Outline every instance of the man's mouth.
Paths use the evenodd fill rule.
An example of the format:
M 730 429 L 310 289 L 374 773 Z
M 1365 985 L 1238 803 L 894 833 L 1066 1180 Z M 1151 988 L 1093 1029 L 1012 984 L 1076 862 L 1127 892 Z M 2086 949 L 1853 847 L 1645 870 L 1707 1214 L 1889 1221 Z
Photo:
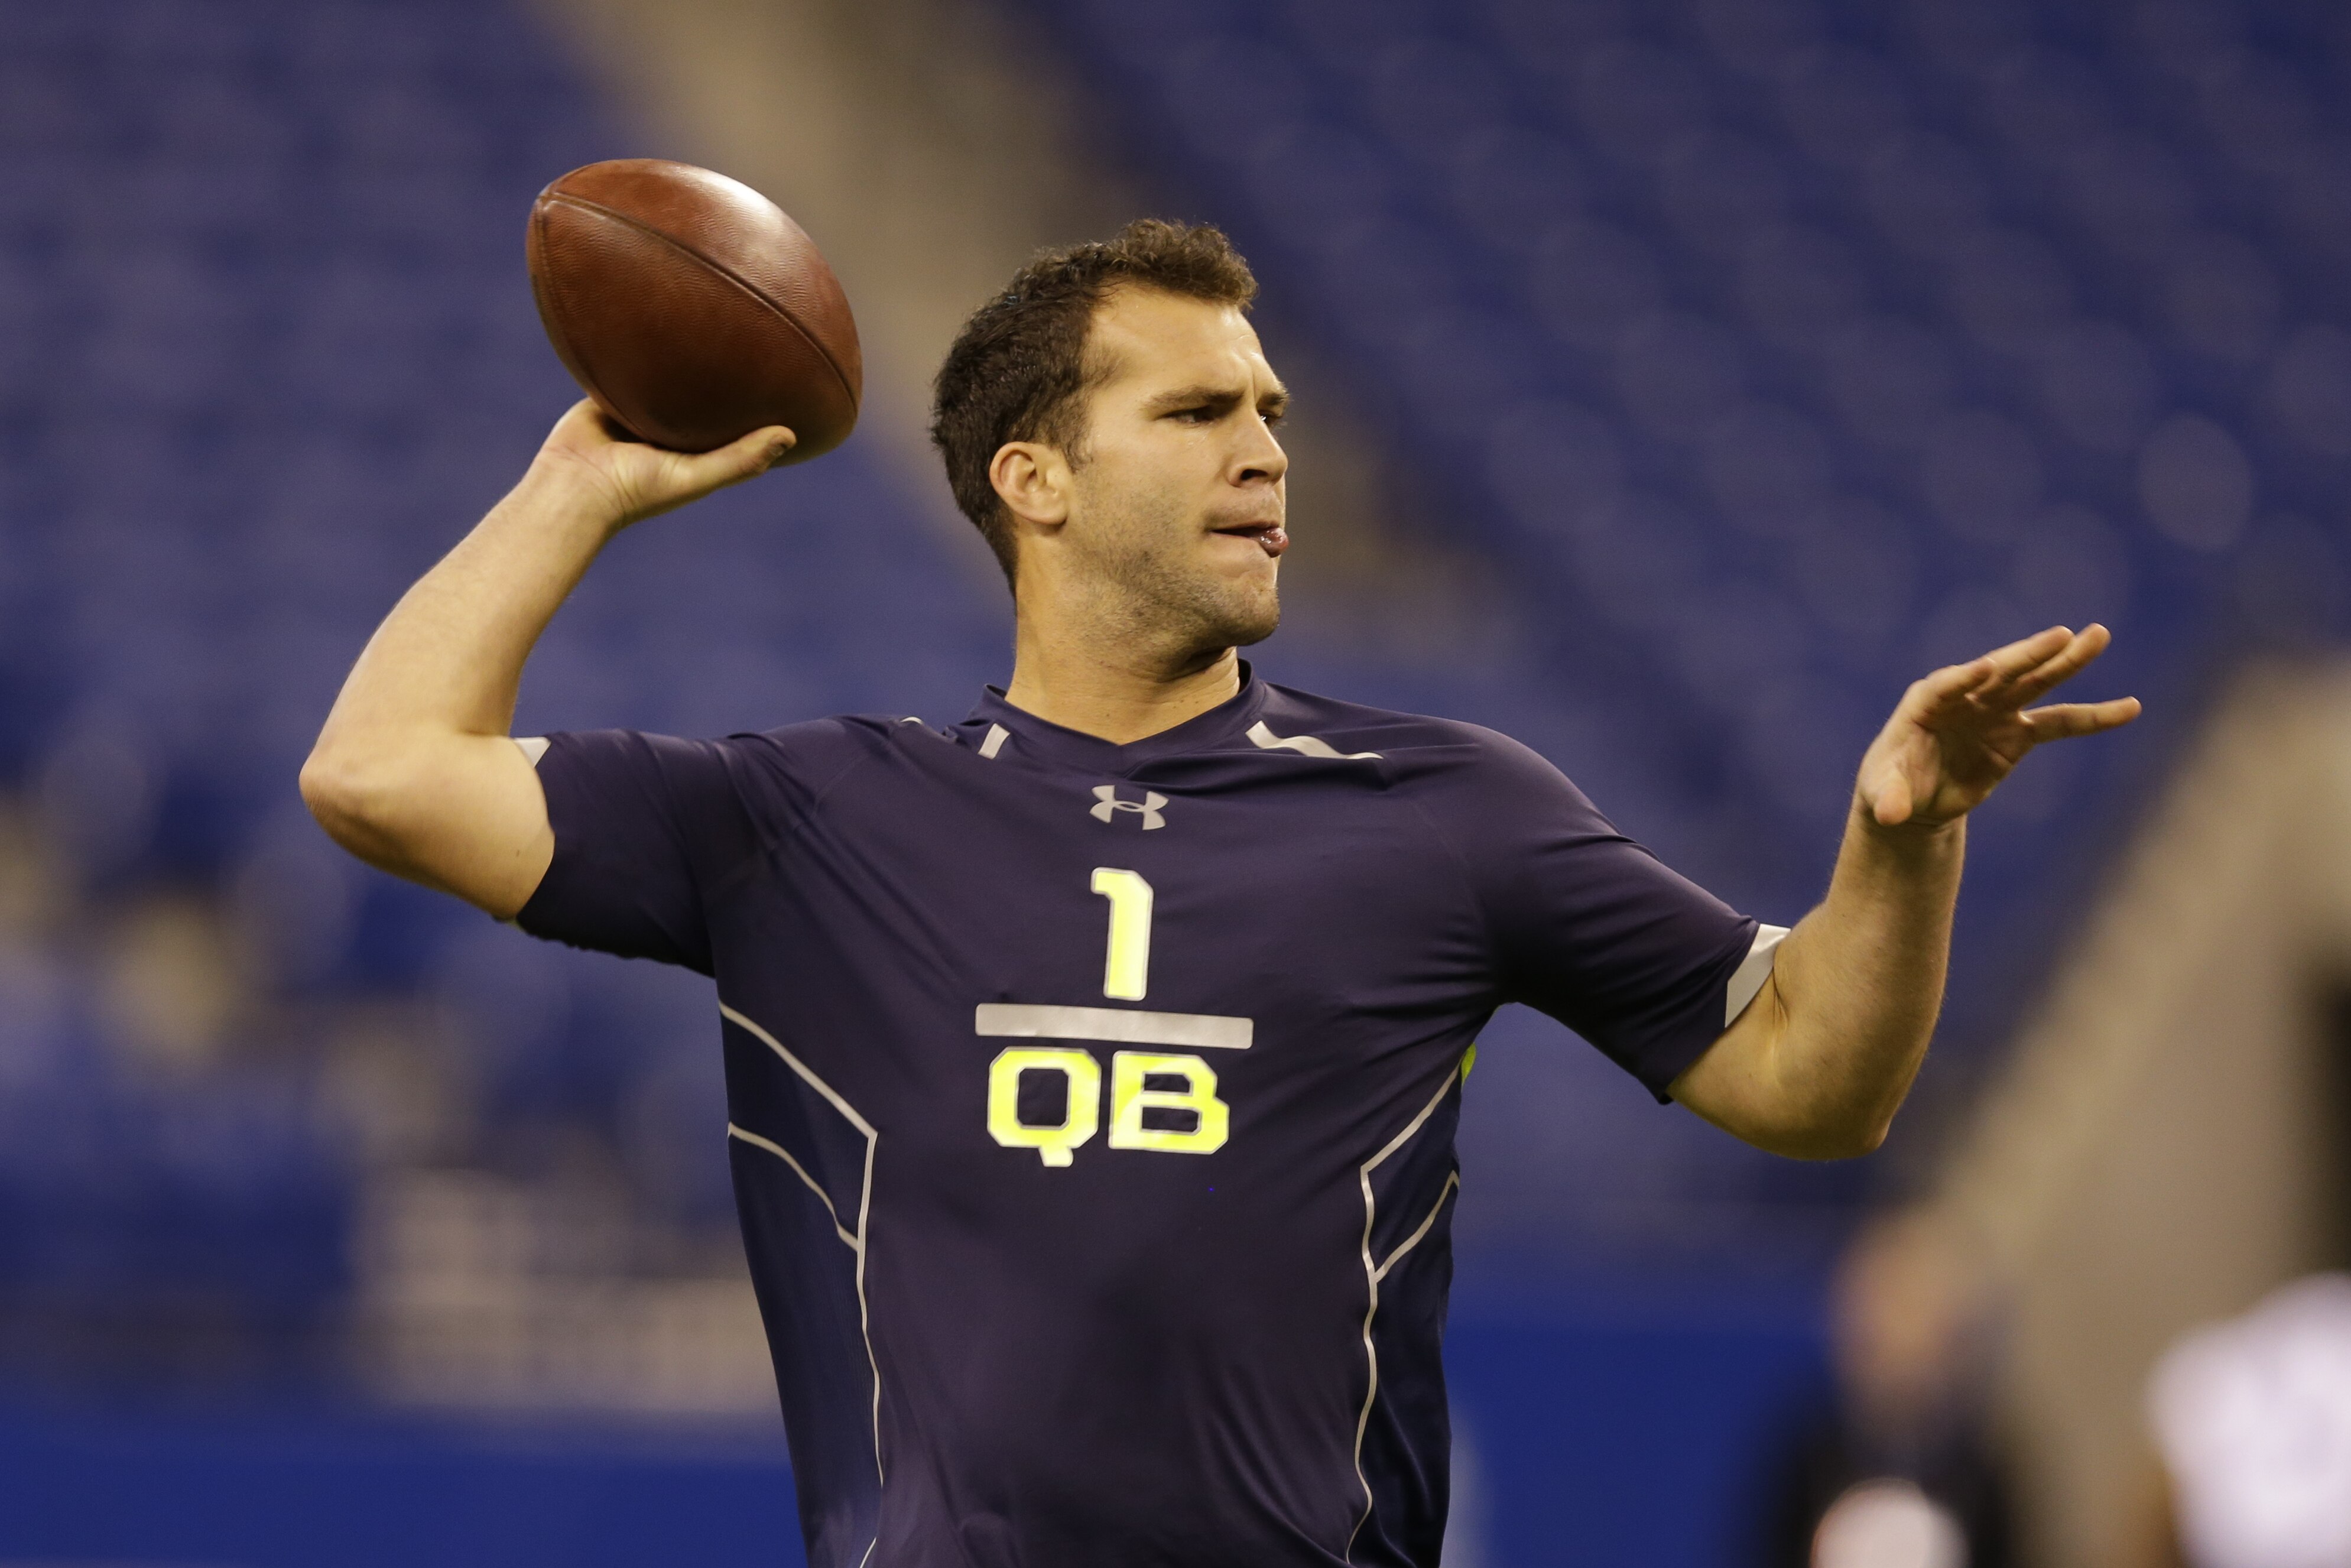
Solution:
M 1271 522 L 1259 522 L 1218 528 L 1213 531 L 1222 535 L 1249 538 L 1257 542 L 1269 557 L 1278 558 L 1288 549 L 1290 539 L 1282 525 Z

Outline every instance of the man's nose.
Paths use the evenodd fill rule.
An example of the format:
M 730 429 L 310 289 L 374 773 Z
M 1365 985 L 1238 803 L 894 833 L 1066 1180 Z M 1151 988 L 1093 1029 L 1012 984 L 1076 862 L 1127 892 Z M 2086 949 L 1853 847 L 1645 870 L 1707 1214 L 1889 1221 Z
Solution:
M 1235 482 L 1245 485 L 1258 480 L 1277 483 L 1285 478 L 1288 464 L 1287 455 L 1269 426 L 1259 420 L 1255 422 L 1252 434 L 1238 456 Z

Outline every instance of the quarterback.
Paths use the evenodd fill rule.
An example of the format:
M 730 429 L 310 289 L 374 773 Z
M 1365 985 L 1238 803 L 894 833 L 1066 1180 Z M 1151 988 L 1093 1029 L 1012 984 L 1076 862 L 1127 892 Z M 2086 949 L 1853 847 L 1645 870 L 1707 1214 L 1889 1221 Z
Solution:
M 793 440 L 779 428 L 694 456 L 629 442 L 584 402 L 562 417 L 518 486 L 395 607 L 352 670 L 301 778 L 310 807 L 352 852 L 555 940 L 700 970 L 717 991 L 739 1217 L 775 1362 L 810 1562 L 820 1568 L 1433 1566 L 1444 1534 L 1448 1433 L 1440 1355 L 1465 1059 L 1497 1007 L 1525 1002 L 1574 1030 L 1656 1093 L 1761 1147 L 1800 1158 L 1849 1157 L 1877 1146 L 1919 1066 L 1938 1009 L 1969 812 L 2037 745 L 2126 723 L 2137 703 L 2040 704 L 2105 646 L 2105 631 L 2053 628 L 1911 685 L 1859 765 L 1846 831 L 1824 901 L 1788 931 L 1730 909 L 1626 839 L 1552 764 L 1499 733 L 1274 685 L 1238 656 L 1275 631 L 1285 528 L 1284 388 L 1249 323 L 1255 280 L 1216 230 L 1142 221 L 1107 241 L 1039 256 L 969 320 L 938 375 L 934 432 L 957 503 L 988 539 L 1014 591 L 1011 678 L 944 728 L 900 716 L 825 716 L 713 740 L 611 731 L 510 737 L 524 661 L 567 594 L 619 530 L 767 469 Z

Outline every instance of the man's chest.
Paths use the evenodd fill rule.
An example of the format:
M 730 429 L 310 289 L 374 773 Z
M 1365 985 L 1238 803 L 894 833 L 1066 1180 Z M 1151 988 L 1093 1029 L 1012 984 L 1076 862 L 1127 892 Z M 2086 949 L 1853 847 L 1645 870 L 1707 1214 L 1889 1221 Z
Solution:
M 736 1116 L 757 1130 L 789 1121 L 775 1105 L 808 1099 L 805 1075 L 779 1065 L 785 1051 L 879 1127 L 892 1155 L 890 1183 L 939 1202 L 1047 1214 L 1064 1202 L 1139 1215 L 1165 1201 L 1190 1218 L 1220 1189 L 1321 1195 L 1412 1117 L 1457 1062 L 1491 1003 L 1479 917 L 1448 852 L 1408 803 L 1372 789 L 1250 789 L 1011 774 L 981 789 L 881 779 L 809 811 L 715 911 L 722 996 L 776 1035 L 772 1047 L 737 1040 Z M 1056 1184 L 1083 1161 L 1079 1188 Z
M 1318 779 L 1269 759 L 1253 778 L 1193 770 L 1128 779 L 977 767 L 887 769 L 828 799 L 795 824 L 741 891 L 744 910 L 815 933 L 840 970 L 967 1012 L 985 1003 L 1106 1008 L 1284 1019 L 1298 1025 L 1406 1004 L 1405 993 L 1473 986 L 1483 978 L 1482 925 L 1463 875 L 1438 834 L 1410 802 L 1366 779 L 1325 768 Z

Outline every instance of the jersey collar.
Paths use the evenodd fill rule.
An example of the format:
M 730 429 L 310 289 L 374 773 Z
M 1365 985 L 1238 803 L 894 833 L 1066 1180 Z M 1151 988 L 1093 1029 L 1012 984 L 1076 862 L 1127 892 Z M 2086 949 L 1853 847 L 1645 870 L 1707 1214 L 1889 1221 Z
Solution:
M 1017 751 L 1023 758 L 1102 774 L 1126 775 L 1152 761 L 1186 753 L 1211 749 L 1240 737 L 1261 715 L 1267 690 L 1246 660 L 1240 660 L 1240 689 L 1228 700 L 1173 727 L 1123 746 L 1047 721 L 1010 705 L 1001 687 L 988 685 L 970 716 L 955 728 L 961 743 L 985 751 L 990 731 L 999 727 L 1008 734 L 995 754 L 1004 758 Z

